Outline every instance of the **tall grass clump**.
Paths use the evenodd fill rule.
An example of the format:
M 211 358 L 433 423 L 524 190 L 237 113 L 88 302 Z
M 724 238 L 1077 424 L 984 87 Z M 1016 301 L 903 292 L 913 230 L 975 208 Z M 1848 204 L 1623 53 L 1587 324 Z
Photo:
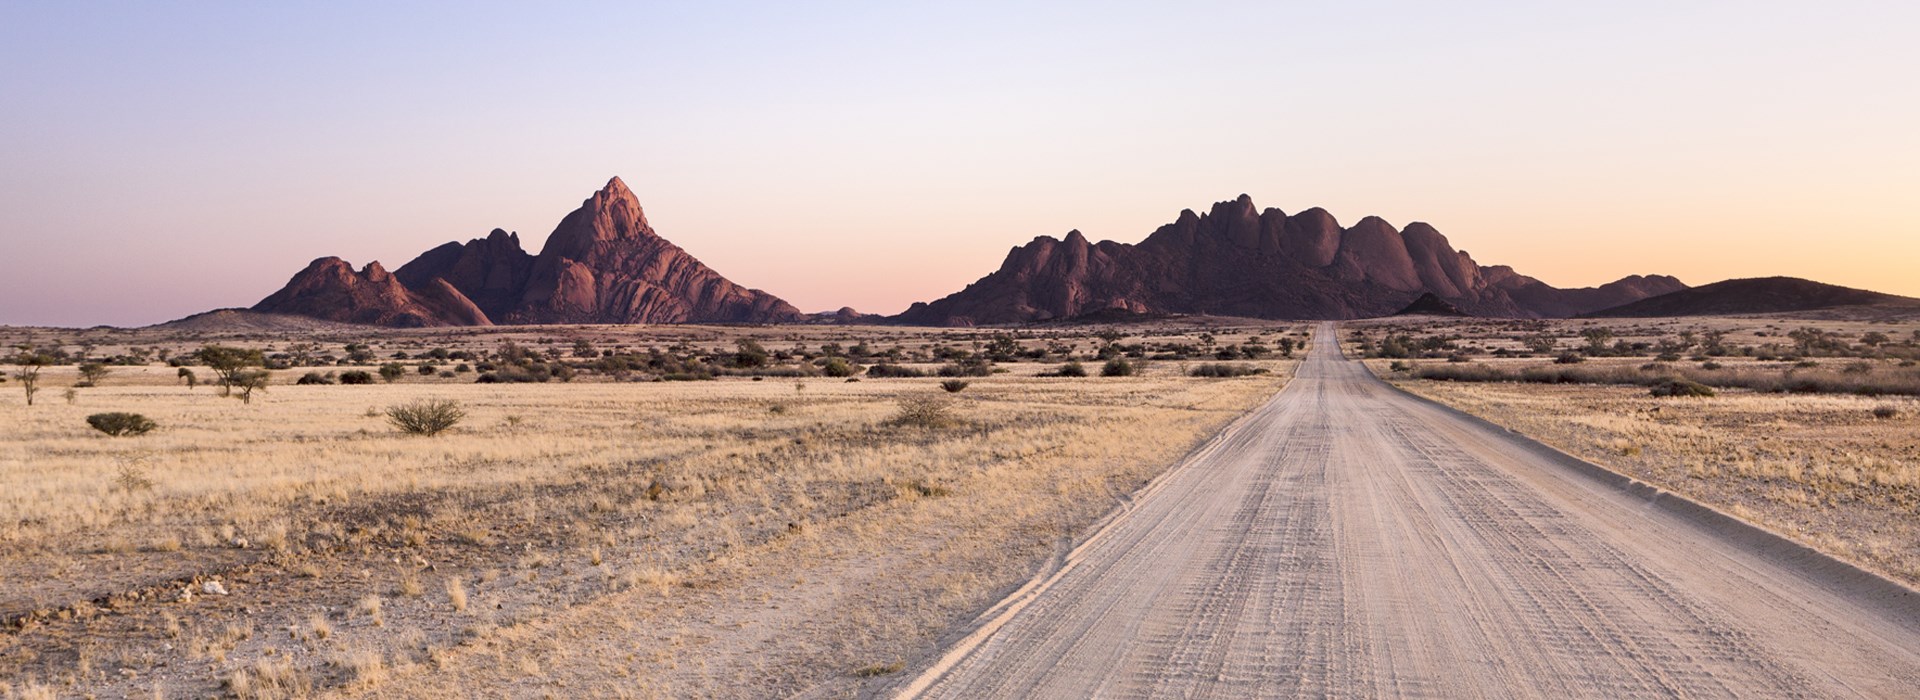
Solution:
M 900 400 L 898 411 L 886 423 L 891 426 L 933 429 L 949 427 L 958 422 L 953 413 L 952 402 L 945 397 L 937 396 L 912 396 Z
M 452 428 L 467 415 L 456 401 L 441 399 L 427 399 L 405 404 L 390 406 L 385 412 L 389 423 L 406 433 L 431 437 Z

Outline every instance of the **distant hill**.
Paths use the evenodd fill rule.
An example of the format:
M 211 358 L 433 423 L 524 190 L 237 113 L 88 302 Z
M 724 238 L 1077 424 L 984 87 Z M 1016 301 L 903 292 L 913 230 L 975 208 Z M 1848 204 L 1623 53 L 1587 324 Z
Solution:
M 1920 311 L 1920 299 L 1838 286 L 1792 277 L 1765 277 L 1728 280 L 1672 292 L 1585 314 L 1581 317 L 1606 318 L 1650 318 L 1692 316 L 1789 313 L 1835 309 L 1845 307 L 1887 306 L 1912 307 Z
M 1043 236 L 1010 251 L 999 269 L 957 292 L 937 300 L 915 304 L 893 320 L 907 324 L 961 326 L 1057 321 L 1104 313 L 1210 315 L 1277 319 L 1342 319 L 1386 316 L 1428 293 L 1466 314 L 1493 317 L 1566 317 L 1686 288 L 1678 279 L 1666 276 L 1632 276 L 1592 289 L 1558 289 L 1504 266 L 1482 266 L 1431 226 L 1416 221 L 1399 230 L 1377 217 L 1366 217 L 1345 228 L 1319 207 L 1291 214 L 1272 208 L 1258 209 L 1247 195 L 1217 203 L 1205 214 L 1187 210 L 1136 244 L 1090 240 L 1077 230 L 1060 239 Z
M 267 313 L 237 308 L 225 308 L 195 314 L 179 319 L 146 327 L 152 329 L 191 332 L 309 332 L 352 329 L 355 325 L 294 314 Z

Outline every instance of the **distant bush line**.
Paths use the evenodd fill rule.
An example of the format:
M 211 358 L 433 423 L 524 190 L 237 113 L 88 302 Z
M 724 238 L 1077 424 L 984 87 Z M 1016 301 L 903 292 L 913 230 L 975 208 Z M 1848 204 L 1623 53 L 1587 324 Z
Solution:
M 1868 366 L 1863 369 L 1852 365 L 1838 369 L 1814 368 L 1709 368 L 1651 363 L 1640 366 L 1611 365 L 1603 366 L 1565 364 L 1528 366 L 1512 368 L 1483 363 L 1449 364 L 1416 365 L 1408 371 L 1412 377 L 1437 381 L 1628 385 L 1659 387 L 1678 380 L 1716 388 L 1740 388 L 1772 393 L 1849 394 L 1867 396 L 1893 395 L 1920 396 L 1920 372 L 1907 368 Z

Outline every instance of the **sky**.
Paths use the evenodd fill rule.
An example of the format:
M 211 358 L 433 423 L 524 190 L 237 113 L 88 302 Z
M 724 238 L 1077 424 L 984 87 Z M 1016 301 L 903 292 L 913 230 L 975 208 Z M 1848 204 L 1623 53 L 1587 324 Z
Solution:
M 1637 273 L 1672 274 L 1691 284 L 1776 273 L 1920 297 L 1920 2 L 790 3 L 0 2 L 0 325 L 142 325 L 259 301 L 317 256 L 398 266 L 432 246 L 507 228 L 535 252 L 560 218 L 616 174 L 637 193 L 655 230 L 734 281 L 777 294 L 803 309 L 890 313 L 955 291 L 997 267 L 1011 246 L 1078 228 L 1091 238 L 1135 242 L 1180 213 L 1248 193 L 1259 207 L 1328 209 L 1345 225 L 1368 215 L 1431 223 L 1484 265 L 1506 264 L 1557 286 L 1589 286 Z

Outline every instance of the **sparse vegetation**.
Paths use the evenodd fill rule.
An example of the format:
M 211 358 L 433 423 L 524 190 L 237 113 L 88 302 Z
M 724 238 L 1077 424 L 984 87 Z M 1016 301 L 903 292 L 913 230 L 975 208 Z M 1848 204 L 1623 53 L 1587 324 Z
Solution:
M 1101 374 L 1105 377 L 1121 377 L 1132 376 L 1135 372 L 1134 364 L 1123 358 L 1114 358 L 1106 362 L 1102 368 Z M 1291 354 L 1291 344 L 1287 346 L 1289 357 Z
M 949 393 L 957 393 L 963 391 L 971 385 L 968 381 L 954 379 L 940 382 L 940 388 Z
M 299 694 L 447 695 L 446 683 L 488 671 L 462 644 L 534 656 L 539 673 L 574 678 L 609 630 L 559 633 L 589 609 L 588 626 L 650 617 L 666 634 L 634 638 L 632 669 L 697 694 L 712 694 L 670 634 L 721 596 L 786 591 L 798 580 L 848 586 L 874 614 L 900 622 L 875 635 L 868 615 L 807 615 L 810 633 L 788 650 L 795 662 L 762 669 L 773 694 L 798 692 L 792 670 L 895 657 L 901 640 L 966 612 L 1050 555 L 1059 534 L 1082 526 L 1281 382 L 1214 383 L 1189 379 L 1172 364 L 1142 365 L 1145 356 L 1186 351 L 1209 359 L 1186 328 L 1091 343 L 1083 331 L 766 328 L 641 327 L 541 333 L 544 329 L 365 331 L 355 338 L 187 337 L 140 366 L 123 340 L 80 354 L 80 337 L 32 339 L 36 348 L 70 347 L 41 377 L 62 387 L 76 380 L 79 357 L 115 368 L 102 387 L 81 392 L 93 410 L 19 411 L 20 431 L 0 431 L 0 469 L 0 542 L 13 544 L 0 570 L 22 573 L 9 610 L 46 610 L 0 659 L 0 678 L 54 678 L 105 697 L 142 696 L 163 676 L 169 696 L 274 695 L 276 684 L 300 686 Z M 212 342 L 256 348 L 274 372 L 274 398 L 248 410 L 177 389 L 182 363 L 210 379 L 195 350 Z M 470 415 L 436 441 L 414 438 L 387 423 L 384 409 L 428 397 L 455 399 Z M 576 384 L 484 385 L 414 378 L 420 367 L 451 368 L 458 362 L 493 373 L 577 372 Z M 75 440 L 81 415 L 106 410 L 136 410 L 164 424 L 143 438 Z M 965 377 L 849 383 L 819 380 L 832 357 L 909 377 L 952 364 L 991 383 Z M 873 548 L 902 556 L 893 567 L 857 578 L 816 566 L 823 547 Z M 372 373 L 391 358 L 408 370 L 394 384 L 344 390 L 315 385 L 278 392 L 307 374 Z M 1099 354 L 1137 367 L 1127 380 L 1062 382 L 1033 379 L 1037 372 L 1078 360 L 1091 375 Z M 928 396 L 953 403 L 932 419 L 893 424 L 901 399 Z M 727 358 L 743 334 L 758 335 L 769 357 L 749 375 Z M 120 641 L 96 650 L 90 671 L 56 643 L 86 633 Z M 979 400 L 959 400 L 934 387 L 945 379 L 972 383 Z M 699 385 L 631 385 L 681 373 L 715 380 Z M 1220 346 L 1249 346 L 1249 332 L 1214 328 Z M 528 648 L 529 635 L 556 640 L 557 657 Z M 739 672 L 737 656 L 710 658 L 724 674 Z M 602 356 L 578 357 L 572 346 L 585 337 Z M 88 611 L 101 596 L 115 599 L 111 616 Z M 72 552 L 87 553 L 85 569 L 59 565 Z M 152 590 L 131 581 L 193 581 Z M 360 600 L 384 596 L 376 618 Z

